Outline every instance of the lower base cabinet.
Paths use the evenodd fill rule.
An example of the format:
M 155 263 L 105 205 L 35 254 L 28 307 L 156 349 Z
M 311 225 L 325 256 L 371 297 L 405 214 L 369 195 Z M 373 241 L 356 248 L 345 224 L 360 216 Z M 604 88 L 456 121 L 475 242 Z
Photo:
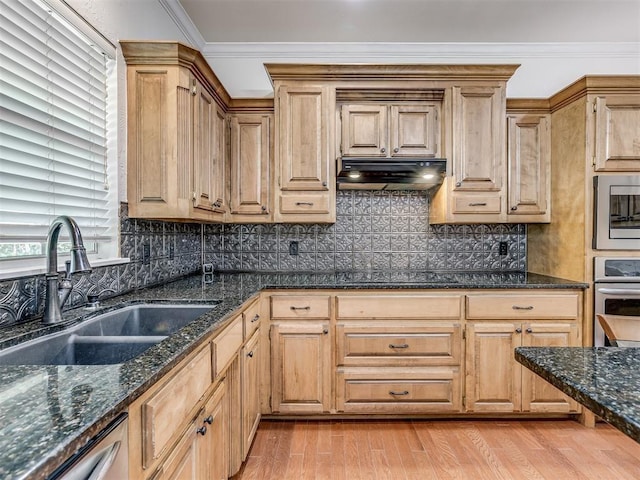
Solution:
M 514 349 L 519 346 L 579 346 L 578 327 L 576 323 L 535 322 L 527 323 L 494 321 L 496 322 L 470 322 L 467 326 L 466 403 L 466 411 L 480 413 L 510 413 L 515 412 L 538 413 L 577 413 L 579 408 L 577 403 L 544 380 L 517 362 L 514 357 Z

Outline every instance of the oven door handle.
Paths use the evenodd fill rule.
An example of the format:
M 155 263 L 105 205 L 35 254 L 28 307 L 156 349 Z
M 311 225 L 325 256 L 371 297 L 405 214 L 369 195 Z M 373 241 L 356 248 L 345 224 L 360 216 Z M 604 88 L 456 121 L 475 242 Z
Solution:
M 598 288 L 596 292 L 603 294 L 623 296 L 634 295 L 640 295 L 640 289 L 631 289 L 609 288 Z

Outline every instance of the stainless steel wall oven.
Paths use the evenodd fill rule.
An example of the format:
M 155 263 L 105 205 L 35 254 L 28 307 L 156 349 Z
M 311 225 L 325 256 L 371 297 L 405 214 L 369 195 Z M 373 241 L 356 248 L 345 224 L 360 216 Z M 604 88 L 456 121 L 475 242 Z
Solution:
M 598 313 L 633 316 L 640 316 L 640 258 L 596 257 L 594 265 L 594 287 L 595 291 L 594 302 L 594 346 L 604 346 L 608 344 L 603 331 L 595 317 Z M 640 320 L 637 327 L 640 329 Z
M 640 250 L 640 175 L 633 175 L 598 175 L 594 177 L 594 209 L 593 248 L 599 250 Z

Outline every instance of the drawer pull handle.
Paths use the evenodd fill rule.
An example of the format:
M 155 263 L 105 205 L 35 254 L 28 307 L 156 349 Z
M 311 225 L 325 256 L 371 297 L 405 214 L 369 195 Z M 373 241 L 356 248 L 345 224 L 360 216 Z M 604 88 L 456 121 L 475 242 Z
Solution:
M 310 310 L 310 306 L 301 307 L 291 306 L 290 309 L 294 311 L 299 310 L 304 310 L 308 311 Z
M 469 206 L 475 207 L 476 206 L 485 206 L 488 204 L 485 202 L 471 202 L 473 203 L 469 203 Z
M 312 206 L 315 204 L 312 202 L 296 202 L 296 206 Z
M 409 345 L 405 343 L 406 344 L 389 344 L 389 348 L 392 349 L 405 349 L 409 347 Z
M 213 417 L 214 416 L 210 415 L 205 419 L 204 418 L 204 423 L 206 423 L 210 425 L 213 423 Z
M 512 308 L 513 310 L 517 310 L 530 311 L 534 309 L 534 306 L 523 306 L 513 305 Z
M 253 319 L 249 322 L 254 323 L 260 319 L 260 315 L 258 314 L 257 314 L 252 318 Z
M 197 433 L 204 436 L 205 434 L 206 436 L 207 429 L 206 425 L 203 425 L 197 429 Z
M 404 396 L 409 394 L 409 391 L 405 391 L 407 390 L 400 392 L 393 391 L 389 391 L 389 394 L 393 396 Z

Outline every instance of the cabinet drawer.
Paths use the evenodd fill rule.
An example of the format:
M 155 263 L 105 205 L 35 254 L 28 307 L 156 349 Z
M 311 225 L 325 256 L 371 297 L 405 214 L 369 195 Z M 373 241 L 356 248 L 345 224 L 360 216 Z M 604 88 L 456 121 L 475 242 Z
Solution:
M 365 325 L 353 323 L 339 323 L 336 328 L 337 342 L 337 357 L 339 364 L 348 365 L 395 365 L 399 366 L 414 365 L 459 365 L 461 360 L 461 324 L 429 324 L 422 322 L 395 324 L 386 323 L 373 325 L 369 322 Z
M 501 205 L 502 201 L 500 196 L 470 196 L 460 195 L 453 198 L 453 213 L 465 213 L 469 214 L 476 213 L 501 213 Z
M 244 338 L 249 339 L 258 328 L 260 326 L 261 320 L 260 310 L 261 304 L 259 299 L 246 309 L 243 315 L 244 321 Z
M 444 413 L 461 411 L 460 371 L 458 367 L 434 367 L 417 369 L 378 368 L 374 371 L 367 369 L 339 369 L 337 376 L 337 410 L 348 413 Z
M 325 194 L 298 194 L 294 195 L 280 196 L 280 212 L 286 214 L 325 214 L 329 213 L 329 208 L 330 204 L 329 197 Z
M 147 401 L 142 405 L 143 457 L 143 463 L 145 468 L 149 467 L 161 454 L 185 422 L 189 420 L 188 416 L 190 412 L 205 393 L 212 381 L 211 352 L 209 344 L 199 352 Z
M 219 375 L 226 367 L 242 346 L 243 340 L 243 327 L 242 316 L 238 315 L 224 330 L 224 331 L 213 340 L 213 348 L 214 368 L 215 376 Z
M 378 319 L 391 318 L 395 319 L 410 318 L 433 318 L 444 319 L 451 318 L 456 319 L 460 318 L 460 295 L 436 295 L 432 296 L 418 295 L 391 295 L 387 296 L 375 295 L 360 295 L 356 296 L 337 296 L 337 318 L 367 319 Z
M 323 319 L 329 318 L 330 306 L 330 295 L 306 295 L 302 296 L 288 295 L 275 295 L 271 297 L 271 319 L 300 319 L 304 318 Z
M 561 318 L 572 319 L 577 317 L 579 313 L 579 299 L 577 294 L 529 295 L 522 294 L 506 295 L 495 294 L 497 295 L 467 295 L 467 319 L 498 319 L 502 318 L 513 319 L 528 319 Z

